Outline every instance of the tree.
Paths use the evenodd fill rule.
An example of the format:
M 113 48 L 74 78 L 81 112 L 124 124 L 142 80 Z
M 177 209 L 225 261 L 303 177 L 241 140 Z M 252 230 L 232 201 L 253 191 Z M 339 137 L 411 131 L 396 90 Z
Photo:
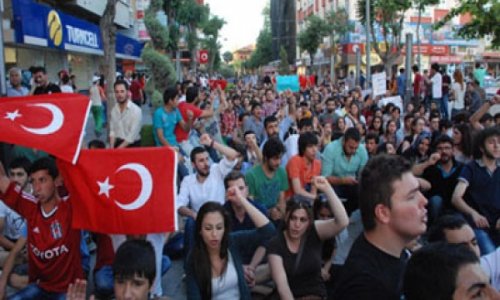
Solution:
M 411 6 L 411 0 L 368 0 L 370 4 L 370 16 L 369 33 L 366 33 L 366 39 L 371 38 L 373 47 L 375 51 L 383 62 L 386 73 L 389 77 L 392 73 L 392 67 L 400 56 L 403 47 L 402 40 L 403 25 L 405 13 Z M 366 8 L 367 0 L 362 0 L 358 0 L 358 15 L 362 24 L 366 26 Z M 377 39 L 377 35 L 382 36 L 381 47 Z
M 210 74 L 213 70 L 216 63 L 216 58 L 219 57 L 220 62 L 220 52 L 219 54 L 220 45 L 218 42 L 218 35 L 220 30 L 226 22 L 217 16 L 212 16 L 205 22 L 201 26 L 205 38 L 203 42 L 207 49 L 209 54 L 208 70 Z
M 197 54 L 199 39 L 197 33 L 197 29 L 204 23 L 208 20 L 209 10 L 208 6 L 199 4 L 194 0 L 183 0 L 181 4 L 183 4 L 178 6 L 176 16 L 176 21 L 180 24 L 186 25 L 187 31 L 187 46 L 191 54 L 192 59 L 191 62 L 191 68 L 195 70 L 197 63 Z
M 288 56 L 287 52 L 283 46 L 280 49 L 280 61 L 279 70 L 278 70 L 281 75 L 286 75 L 290 72 L 288 60 Z
M 270 21 L 270 7 L 268 2 L 261 13 L 264 17 L 264 22 L 263 27 L 259 33 L 257 38 L 255 51 L 254 51 L 245 65 L 245 68 L 249 68 L 254 69 L 267 64 L 272 60 L 272 37 Z
M 165 89 L 176 82 L 176 74 L 170 57 L 165 53 L 170 44 L 169 33 L 166 27 L 161 24 L 156 18 L 157 12 L 163 9 L 163 0 L 152 0 L 149 7 L 145 13 L 145 24 L 151 39 L 151 40 L 144 48 L 141 54 L 142 59 L 152 74 L 152 78 L 147 82 L 146 91 L 152 100 L 153 106 L 158 107 L 162 105 L 162 96 Z
M 224 52 L 222 56 L 224 61 L 225 61 L 226 65 L 227 64 L 233 60 L 233 54 L 231 52 L 227 51 L 225 52 Z
M 116 26 L 114 23 L 116 12 L 116 6 L 117 0 L 107 0 L 106 6 L 102 17 L 100 20 L 100 29 L 103 42 L 103 48 L 104 52 L 103 63 L 101 66 L 105 79 L 107 83 L 106 88 L 106 94 L 108 107 L 113 108 L 115 101 L 113 85 L 114 84 L 116 77 Z M 110 115 L 111 109 L 108 109 L 108 121 Z
M 460 28 L 457 33 L 460 36 L 467 39 L 472 39 L 481 38 L 491 34 L 492 40 L 491 44 L 493 48 L 500 48 L 500 2 L 497 0 L 462 0 L 457 7 L 452 8 L 448 14 L 436 24 L 435 28 L 439 28 L 443 26 L 453 18 L 460 15 L 468 14 L 472 17 L 472 21 Z
M 340 43 L 342 38 L 344 38 L 348 32 L 353 30 L 353 25 L 349 21 L 348 11 L 344 8 L 340 8 L 342 9 L 334 10 L 332 9 L 328 14 L 326 18 L 331 43 L 331 65 L 330 72 L 331 80 L 334 81 L 335 71 L 334 72 L 335 64 L 335 56 L 337 53 L 337 49 L 336 45 Z
M 328 26 L 324 20 L 315 15 L 311 15 L 306 21 L 306 28 L 298 34 L 298 38 L 299 48 L 303 51 L 307 51 L 310 57 L 310 65 L 312 69 L 313 64 L 314 56 L 322 40 L 328 33 Z
M 420 44 L 421 46 L 420 32 L 421 20 L 422 14 L 426 6 L 439 4 L 439 0 L 415 0 L 414 4 L 417 8 L 418 12 L 418 16 L 416 32 L 416 36 L 418 52 L 418 66 L 420 70 L 421 68 L 421 57 Z

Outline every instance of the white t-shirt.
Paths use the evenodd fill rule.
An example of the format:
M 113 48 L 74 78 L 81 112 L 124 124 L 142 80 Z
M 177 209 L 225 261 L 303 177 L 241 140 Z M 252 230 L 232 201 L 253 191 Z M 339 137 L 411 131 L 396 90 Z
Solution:
M 436 73 L 431 79 L 432 85 L 432 97 L 435 98 L 442 98 L 442 76 L 440 73 Z
M 60 88 L 62 93 L 74 93 L 73 87 L 70 85 L 61 85 Z
M 0 218 L 4 218 L 4 228 L 3 232 L 4 236 L 12 240 L 17 240 L 21 235 L 24 226 L 26 226 L 25 220 L 16 212 L 7 206 L 5 204 L 3 201 L 0 201 Z
M 225 195 L 224 180 L 225 176 L 231 172 L 237 163 L 237 160 L 229 161 L 225 157 L 218 163 L 213 164 L 210 168 L 210 173 L 203 183 L 199 182 L 196 177 L 196 173 L 186 176 L 182 181 L 179 194 L 177 198 L 177 208 L 185 206 L 185 207 L 189 207 L 196 212 L 198 212 L 202 205 L 208 201 L 214 201 L 224 205 L 225 199 Z
M 490 278 L 491 285 L 497 290 L 500 290 L 500 248 L 497 248 L 494 252 L 480 257 L 481 266 Z
M 92 85 L 90 88 L 89 92 L 89 96 L 91 101 L 91 105 L 94 106 L 102 106 L 102 100 L 100 94 L 99 87 L 98 89 L 97 85 Z
M 211 281 L 212 289 L 212 300 L 238 299 L 240 299 L 240 296 L 238 282 L 238 276 L 234 262 L 234 261 L 230 252 L 228 254 L 228 262 L 227 267 L 225 273 L 220 276 L 216 278 L 212 278 L 212 283 Z
M 452 108 L 455 109 L 460 110 L 465 108 L 464 100 L 465 94 L 465 82 L 463 85 L 463 89 L 462 87 L 458 82 L 454 82 L 452 85 L 452 89 L 455 99 L 452 103 Z

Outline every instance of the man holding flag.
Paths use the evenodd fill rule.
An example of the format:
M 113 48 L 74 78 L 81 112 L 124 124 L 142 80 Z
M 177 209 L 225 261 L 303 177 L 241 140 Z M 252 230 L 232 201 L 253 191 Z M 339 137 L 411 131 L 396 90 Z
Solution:
M 33 187 L 33 195 L 23 192 L 17 184 L 9 180 L 2 165 L 0 163 L 0 191 L 3 195 L 3 202 L 26 219 L 28 226 L 28 247 L 29 285 L 15 294 L 9 299 L 64 299 L 68 285 L 78 279 L 84 278 L 81 265 L 80 244 L 81 239 L 80 231 L 71 228 L 72 218 L 72 208 L 69 199 L 62 199 L 57 192 L 56 179 L 59 175 L 55 162 L 49 158 L 41 158 L 33 163 L 29 172 Z

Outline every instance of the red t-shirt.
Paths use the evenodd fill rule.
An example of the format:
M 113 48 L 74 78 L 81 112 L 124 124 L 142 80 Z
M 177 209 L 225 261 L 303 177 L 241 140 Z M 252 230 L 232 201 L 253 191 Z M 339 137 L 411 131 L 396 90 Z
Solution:
M 414 87 L 413 85 L 414 94 L 415 96 L 419 96 L 422 91 L 420 89 L 422 84 L 423 78 L 423 77 L 420 73 L 416 73 L 414 79 Z
M 131 97 L 133 101 L 137 101 L 141 100 L 141 96 L 140 92 L 142 88 L 141 83 L 137 80 L 133 80 L 130 86 Z
M 188 110 L 191 110 L 193 113 L 193 121 L 200 117 L 203 111 L 196 106 L 191 103 L 183 102 L 182 102 L 178 104 L 178 108 L 184 121 L 187 122 L 188 118 L 187 113 Z M 180 125 L 178 122 L 176 126 L 174 131 L 176 138 L 177 142 L 180 143 L 188 139 L 189 135 L 189 131 L 185 131 Z
M 21 193 L 20 187 L 12 182 L 3 198 L 4 203 L 17 212 L 26 219 L 28 232 L 27 246 L 28 250 L 28 273 L 30 283 L 37 283 L 39 287 L 49 292 L 62 293 L 66 293 L 69 284 L 74 283 L 76 279 L 84 279 L 81 263 L 80 245 L 81 239 L 80 230 L 71 229 L 72 217 L 72 208 L 69 199 L 62 200 L 58 203 L 55 211 L 49 217 L 42 214 L 41 207 L 32 195 L 25 193 Z
M 96 255 L 96 261 L 94 269 L 94 273 L 102 268 L 102 267 L 107 265 L 110 266 L 112 265 L 114 260 L 115 254 L 113 247 L 111 238 L 106 234 L 96 234 L 96 242 L 97 246 Z
M 305 89 L 307 87 L 307 83 L 308 79 L 303 75 L 300 75 L 299 78 L 299 84 L 301 88 Z

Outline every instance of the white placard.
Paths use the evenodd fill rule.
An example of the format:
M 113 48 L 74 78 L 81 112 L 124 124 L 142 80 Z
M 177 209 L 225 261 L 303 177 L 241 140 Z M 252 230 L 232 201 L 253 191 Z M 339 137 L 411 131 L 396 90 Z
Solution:
M 387 73 L 383 72 L 381 73 L 377 73 L 372 75 L 372 79 L 373 95 L 375 97 L 381 95 L 385 95 L 387 90 L 386 74 Z
M 401 96 L 397 95 L 399 96 L 395 96 L 383 98 L 378 102 L 379 107 L 381 108 L 387 105 L 388 103 L 392 103 L 398 107 L 399 107 L 401 112 L 403 112 L 403 102 Z

